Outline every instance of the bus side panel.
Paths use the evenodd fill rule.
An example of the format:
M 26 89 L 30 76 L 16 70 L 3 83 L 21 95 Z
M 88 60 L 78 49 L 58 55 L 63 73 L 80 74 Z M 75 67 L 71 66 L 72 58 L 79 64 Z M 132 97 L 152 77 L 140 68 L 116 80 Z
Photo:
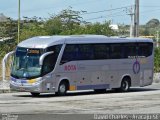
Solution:
M 140 86 L 144 86 L 151 85 L 153 81 L 153 55 L 145 58 L 139 58 L 140 63 L 141 67 L 140 70 L 141 68 L 140 72 L 141 72 L 140 82 Z
M 110 88 L 110 79 L 108 75 L 109 75 L 108 73 L 109 69 L 109 65 L 107 64 L 106 60 L 86 60 L 84 61 L 79 61 L 78 64 L 79 67 L 78 72 L 79 83 L 77 83 L 77 88 L 80 89 L 106 89 Z
M 56 88 L 56 91 L 58 91 L 58 89 L 59 85 L 62 80 L 68 80 L 69 82 L 69 90 L 74 90 L 78 89 L 76 88 L 77 78 L 78 80 L 77 73 L 77 68 L 78 70 L 77 66 L 77 62 L 75 61 L 71 62 L 68 62 L 61 65 L 60 64 L 58 68 L 57 66 L 56 79 L 56 86 L 55 84 Z
M 42 78 L 45 79 L 42 83 L 42 92 L 45 93 L 50 93 L 55 92 L 55 77 L 51 74 L 47 74 L 49 75 L 46 75 Z
M 140 77 L 141 75 L 139 69 L 137 72 L 137 66 L 135 66 L 135 63 L 137 63 L 137 59 L 135 58 L 131 58 L 133 59 L 123 59 L 121 63 L 122 63 L 120 66 L 121 69 L 120 70 L 121 82 L 122 80 L 125 76 L 131 77 L 130 78 L 131 85 L 132 87 L 135 86 L 139 86 L 140 84 Z
M 131 84 L 132 86 L 136 86 L 139 85 L 140 78 L 140 74 L 138 74 L 134 75 L 132 67 L 135 60 L 136 59 L 116 59 L 111 61 L 110 62 L 110 71 L 111 83 L 111 87 L 114 88 L 119 88 L 121 85 L 122 80 L 125 76 L 129 76 L 131 79 Z
M 151 85 L 153 81 L 153 74 L 154 70 L 153 72 L 154 64 L 154 54 L 153 43 L 147 43 L 143 42 L 145 43 L 140 42 L 139 44 L 138 42 L 138 54 L 137 58 L 138 57 L 137 59 L 139 63 L 141 76 L 140 79 L 140 86 L 144 86 Z

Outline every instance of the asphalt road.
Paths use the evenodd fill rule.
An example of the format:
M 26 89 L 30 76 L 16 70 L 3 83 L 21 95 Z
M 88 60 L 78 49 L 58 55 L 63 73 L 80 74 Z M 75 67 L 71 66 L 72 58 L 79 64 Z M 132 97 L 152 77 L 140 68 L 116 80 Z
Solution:
M 10 93 L 0 94 L 0 113 L 2 113 L 2 117 L 6 116 L 9 117 L 17 117 L 15 116 L 8 116 L 6 115 L 16 114 L 14 115 L 24 114 L 21 117 L 32 120 L 32 117 L 26 116 L 29 115 L 34 115 L 38 120 L 45 119 L 42 117 L 46 117 L 50 116 L 47 114 L 50 114 L 51 119 L 55 118 L 63 119 L 61 120 L 76 118 L 76 120 L 80 120 L 82 116 L 87 118 L 85 119 L 93 119 L 95 114 L 156 114 L 160 113 L 160 83 L 155 83 L 152 85 L 147 87 L 139 88 L 132 88 L 129 92 L 125 93 L 118 93 L 113 90 L 110 90 L 105 93 L 96 93 L 92 91 L 81 91 L 69 93 L 68 92 L 67 96 L 60 97 L 53 94 L 42 94 L 41 96 L 37 97 L 33 97 L 28 93 Z M 74 114 L 79 114 L 75 118 Z M 54 117 L 51 115 L 54 114 Z

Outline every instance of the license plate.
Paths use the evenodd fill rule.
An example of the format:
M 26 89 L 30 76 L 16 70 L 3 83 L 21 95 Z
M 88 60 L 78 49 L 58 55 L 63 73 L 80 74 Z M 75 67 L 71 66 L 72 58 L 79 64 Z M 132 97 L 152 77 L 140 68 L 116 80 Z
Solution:
M 22 91 L 25 91 L 25 88 L 21 88 L 18 90 Z

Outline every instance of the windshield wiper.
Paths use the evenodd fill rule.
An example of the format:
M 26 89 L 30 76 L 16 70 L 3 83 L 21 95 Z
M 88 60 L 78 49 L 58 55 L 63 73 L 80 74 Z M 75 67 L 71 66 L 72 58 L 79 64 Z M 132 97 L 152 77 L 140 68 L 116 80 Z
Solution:
M 24 70 L 26 68 L 19 68 L 16 70 Z

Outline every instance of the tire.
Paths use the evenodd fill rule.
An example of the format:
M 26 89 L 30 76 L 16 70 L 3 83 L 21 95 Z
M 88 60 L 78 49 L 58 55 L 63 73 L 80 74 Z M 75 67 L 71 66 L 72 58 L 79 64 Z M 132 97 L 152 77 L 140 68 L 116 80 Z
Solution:
M 130 87 L 131 86 L 129 81 L 131 81 L 127 78 L 124 78 L 121 83 L 121 87 L 119 88 L 121 92 L 125 92 L 129 91 Z
M 66 82 L 61 82 L 58 88 L 58 93 L 57 91 L 56 95 L 62 96 L 66 95 L 67 89 L 68 91 L 68 86 Z
M 34 97 L 36 97 L 40 95 L 40 93 L 37 93 L 31 92 L 31 95 Z
M 94 92 L 99 93 L 105 93 L 106 91 L 106 89 L 94 89 Z

